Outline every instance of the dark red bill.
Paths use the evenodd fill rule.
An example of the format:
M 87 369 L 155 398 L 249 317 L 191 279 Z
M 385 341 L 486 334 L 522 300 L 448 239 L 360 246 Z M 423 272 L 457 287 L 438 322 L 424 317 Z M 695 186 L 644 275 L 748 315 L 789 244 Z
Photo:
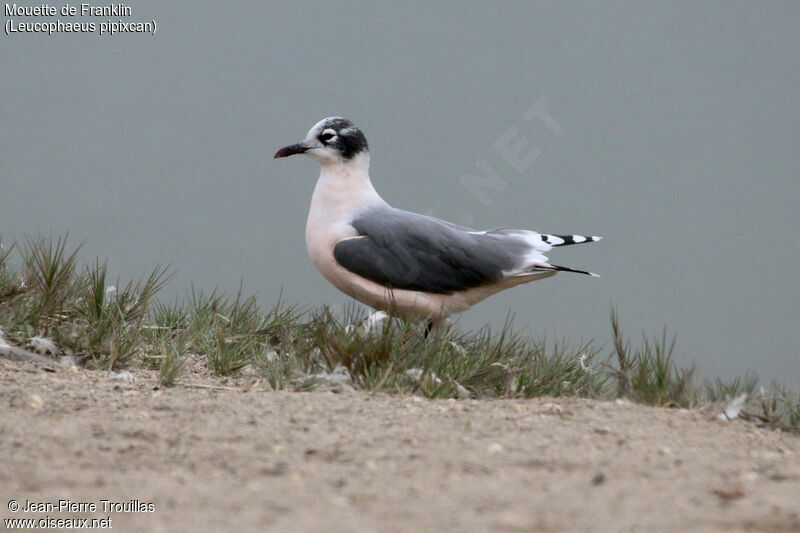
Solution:
M 280 158 L 287 157 L 292 155 L 299 154 L 306 152 L 309 148 L 301 142 L 296 144 L 290 145 L 282 148 L 275 153 L 274 158 Z

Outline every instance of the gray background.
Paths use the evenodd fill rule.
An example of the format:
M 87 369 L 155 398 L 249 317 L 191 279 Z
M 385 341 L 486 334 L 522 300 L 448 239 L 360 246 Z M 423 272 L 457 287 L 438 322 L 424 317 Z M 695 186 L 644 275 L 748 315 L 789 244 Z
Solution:
M 796 3 L 502 3 L 405 3 L 401 6 L 346 2 L 132 2 L 133 21 L 157 20 L 157 35 L 2 35 L 0 41 L 0 233 L 7 242 L 37 231 L 69 232 L 74 243 L 85 240 L 84 258 L 105 257 L 122 278 L 141 276 L 156 263 L 171 263 L 178 273 L 166 296 L 184 296 L 188 286 L 234 292 L 243 277 L 245 292 L 257 292 L 262 307 L 270 307 L 282 289 L 287 302 L 340 307 L 348 301 L 316 272 L 303 246 L 305 216 L 319 166 L 307 157 L 273 161 L 276 148 L 299 140 L 316 120 L 333 114 L 349 117 L 363 128 L 371 144 L 373 184 L 391 204 L 482 228 L 503 227 L 604 235 L 602 243 L 553 251 L 552 261 L 601 273 L 601 279 L 564 275 L 496 295 L 461 316 L 464 326 L 501 325 L 509 310 L 529 333 L 609 343 L 608 304 L 617 304 L 627 333 L 659 333 L 664 324 L 678 334 L 677 356 L 682 363 L 696 361 L 706 376 L 728 376 L 754 369 L 764 378 L 800 384 L 798 270 L 798 200 L 800 196 L 800 5 Z M 494 142 L 511 130 L 541 154 L 519 173 L 495 148 Z M 479 174 L 478 158 L 502 175 L 503 187 L 471 190 L 460 182 L 464 174 Z M 560 129 L 522 116 L 541 97 Z

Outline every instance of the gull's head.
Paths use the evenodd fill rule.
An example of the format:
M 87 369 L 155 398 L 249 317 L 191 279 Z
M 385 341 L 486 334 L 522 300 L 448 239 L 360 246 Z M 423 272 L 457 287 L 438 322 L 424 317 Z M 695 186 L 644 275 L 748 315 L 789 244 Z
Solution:
M 282 148 L 275 154 L 275 158 L 287 157 L 296 154 L 306 154 L 324 165 L 329 164 L 350 162 L 358 156 L 368 156 L 368 143 L 362 131 L 349 120 L 341 117 L 329 117 L 320 121 L 311 128 L 303 141 Z

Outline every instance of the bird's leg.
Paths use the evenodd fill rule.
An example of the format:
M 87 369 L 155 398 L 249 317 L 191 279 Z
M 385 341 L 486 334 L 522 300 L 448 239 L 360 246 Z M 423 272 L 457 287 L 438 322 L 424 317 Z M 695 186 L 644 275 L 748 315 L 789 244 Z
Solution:
M 434 326 L 434 321 L 431 319 L 427 319 L 426 321 L 424 334 L 424 338 L 427 339 L 432 330 Z

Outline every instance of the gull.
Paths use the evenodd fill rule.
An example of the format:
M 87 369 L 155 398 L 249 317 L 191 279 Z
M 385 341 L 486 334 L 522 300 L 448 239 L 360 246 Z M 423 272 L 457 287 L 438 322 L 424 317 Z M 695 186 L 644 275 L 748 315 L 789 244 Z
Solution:
M 495 229 L 479 231 L 428 216 L 391 207 L 376 191 L 369 176 L 370 155 L 366 136 L 356 125 L 343 117 L 328 117 L 316 123 L 301 142 L 281 148 L 273 157 L 282 158 L 297 154 L 306 154 L 321 164 L 321 171 L 312 196 L 305 236 L 308 253 L 319 272 L 340 291 L 375 309 L 409 320 L 427 322 L 427 331 L 453 313 L 459 313 L 491 295 L 505 289 L 552 276 L 561 271 L 597 276 L 591 272 L 550 264 L 544 254 L 553 247 L 598 241 L 601 237 L 593 236 L 544 234 L 526 230 Z

